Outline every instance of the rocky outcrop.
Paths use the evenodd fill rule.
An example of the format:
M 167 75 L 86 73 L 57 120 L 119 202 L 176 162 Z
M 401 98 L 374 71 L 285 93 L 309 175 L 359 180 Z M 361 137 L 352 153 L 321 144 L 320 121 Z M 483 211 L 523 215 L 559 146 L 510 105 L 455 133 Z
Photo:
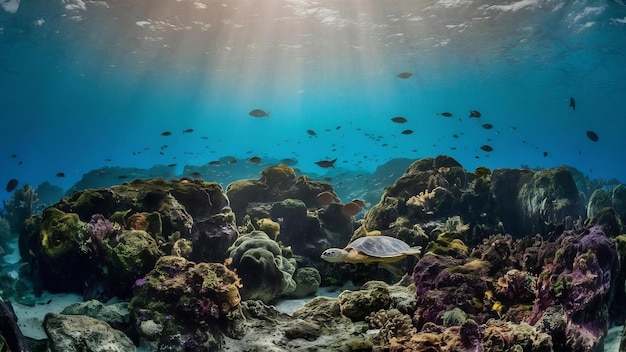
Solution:
M 51 352 L 81 352 L 85 351 L 104 352 L 127 352 L 136 351 L 136 347 L 132 342 L 125 334 L 118 330 L 114 329 L 108 324 L 104 322 L 90 317 L 79 315 L 67 315 L 48 313 L 44 320 L 44 328 L 48 337 L 48 347 Z

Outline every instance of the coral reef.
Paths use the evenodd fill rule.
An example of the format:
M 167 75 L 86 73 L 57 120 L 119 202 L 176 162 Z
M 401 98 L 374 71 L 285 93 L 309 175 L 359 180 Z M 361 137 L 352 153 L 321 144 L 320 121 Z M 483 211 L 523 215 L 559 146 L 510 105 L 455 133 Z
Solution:
M 229 256 L 232 260 L 232 266 L 241 278 L 243 285 L 241 292 L 243 299 L 258 299 L 267 303 L 282 295 L 295 291 L 296 283 L 292 277 L 296 269 L 296 262 L 290 249 L 281 247 L 266 234 L 260 231 L 254 231 L 238 238 L 229 249 Z
M 67 315 L 48 313 L 45 317 L 44 322 L 44 326 L 48 339 L 48 344 L 51 351 L 58 351 L 77 352 L 86 351 L 102 352 L 109 351 L 124 352 L 136 351 L 136 348 L 130 338 L 120 331 L 112 328 L 109 324 L 93 318 L 81 315 Z
M 130 309 L 132 310 L 141 339 L 155 351 L 216 350 L 221 346 L 224 333 L 232 335 L 237 320 L 241 318 L 238 308 L 241 298 L 239 294 L 240 282 L 236 274 L 226 268 L 223 264 L 209 263 L 194 263 L 183 258 L 172 256 L 164 256 L 159 259 L 154 268 L 145 278 L 138 280 L 135 284 L 135 295 L 130 302 Z

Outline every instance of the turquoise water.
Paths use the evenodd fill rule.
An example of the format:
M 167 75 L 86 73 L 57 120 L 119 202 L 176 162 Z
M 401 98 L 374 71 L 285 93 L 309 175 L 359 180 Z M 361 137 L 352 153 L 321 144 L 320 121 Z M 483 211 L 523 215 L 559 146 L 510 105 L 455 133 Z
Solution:
M 297 159 L 300 170 L 323 173 L 315 161 L 338 158 L 337 168 L 371 171 L 393 157 L 422 158 L 448 153 L 467 167 L 551 167 L 564 164 L 574 166 L 593 178 L 624 178 L 626 71 L 626 7 L 622 1 L 572 1 L 558 0 L 481 1 L 459 0 L 419 1 L 179 1 L 37 1 L 1 0 L 0 5 L 0 141 L 0 181 L 16 178 L 33 186 L 47 180 L 68 190 L 87 171 L 107 166 L 144 167 L 177 163 L 176 173 L 181 174 L 183 165 L 201 165 L 228 155 L 245 162 L 249 157 Z M 256 118 L 247 114 L 257 108 L 269 112 L 269 118 Z M 588 130 L 596 132 L 600 139 L 596 143 L 585 136 Z M 470 109 L 481 111 L 481 119 L 468 118 Z M 409 121 L 400 125 L 389 120 L 398 115 Z M 413 75 L 403 80 L 396 75 L 407 71 Z M 492 152 L 481 151 L 482 144 L 494 147 Z M 569 106 L 570 97 L 575 97 L 576 111 Z M 488 130 L 481 126 L 488 123 L 495 127 Z

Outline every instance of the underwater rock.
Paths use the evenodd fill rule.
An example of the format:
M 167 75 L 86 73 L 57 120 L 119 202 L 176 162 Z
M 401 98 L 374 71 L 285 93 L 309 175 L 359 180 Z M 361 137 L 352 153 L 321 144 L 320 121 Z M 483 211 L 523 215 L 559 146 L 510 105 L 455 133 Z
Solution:
M 68 306 L 63 309 L 60 314 L 65 315 L 84 315 L 104 322 L 108 324 L 113 328 L 121 331 L 127 334 L 127 335 L 132 334 L 131 313 L 128 307 L 128 302 L 123 302 L 108 304 L 106 305 L 97 300 L 88 300 L 90 301 L 74 303 Z
M 246 212 L 246 209 L 250 203 L 258 203 L 267 202 L 269 199 L 269 188 L 266 184 L 259 180 L 238 180 L 228 185 L 225 193 L 230 201 L 230 206 L 235 214 L 237 215 L 237 224 L 241 224 Z
M 48 346 L 51 352 L 78 352 L 87 351 L 101 352 L 110 351 L 115 352 L 136 351 L 136 348 L 128 336 L 118 330 L 114 329 L 108 324 L 104 322 L 90 317 L 79 315 L 66 315 L 49 313 L 45 315 L 44 324 L 44 328 L 48 337 Z
M 88 225 L 80 220 L 76 213 L 67 213 L 55 208 L 47 208 L 43 213 L 40 228 L 39 241 L 31 251 L 36 254 L 38 267 L 43 288 L 53 292 L 82 292 L 84 280 L 92 275 L 95 270 L 94 266 L 90 263 L 86 242 L 90 237 L 90 231 Z
M 320 240 L 323 239 L 325 234 L 317 217 L 308 214 L 306 205 L 302 200 L 288 198 L 280 202 L 274 203 L 271 208 L 270 213 L 271 218 L 280 221 L 280 240 L 284 245 L 289 246 L 297 253 L 315 260 L 319 259 L 319 254 L 323 249 Z
M 214 351 L 219 349 L 222 343 L 223 334 L 232 331 L 232 327 L 241 316 L 238 312 L 238 306 L 241 300 L 239 293 L 240 284 L 237 275 L 221 264 L 211 263 L 194 263 L 181 257 L 165 256 L 159 259 L 154 268 L 145 278 L 137 280 L 134 287 L 135 295 L 130 302 L 130 307 L 143 340 L 154 347 L 158 345 L 160 350 L 201 350 Z
M 622 184 L 618 184 L 611 192 L 611 196 L 612 206 L 620 217 L 622 224 L 626 223 L 626 187 Z M 625 232 L 622 229 L 621 233 Z
M 570 170 L 564 167 L 552 169 L 540 170 L 534 174 L 532 180 L 520 187 L 517 197 L 517 201 L 520 205 L 520 210 L 517 214 L 522 217 L 520 233 L 531 235 L 537 233 L 546 233 L 550 224 L 557 225 L 565 223 L 567 218 L 583 218 L 585 214 L 585 206 L 583 198 L 579 193 Z
M 191 261 L 202 262 L 222 262 L 226 259 L 228 249 L 239 236 L 235 221 L 235 215 L 227 206 L 219 213 L 212 215 L 207 219 L 194 222 L 189 238 L 191 242 L 192 251 L 190 257 Z
M 0 350 L 5 351 L 18 351 L 29 352 L 30 350 L 28 341 L 23 335 L 18 325 L 16 316 L 11 303 L 0 298 Z
M 164 255 L 159 249 L 155 240 L 147 232 L 140 230 L 128 230 L 123 232 L 115 238 L 109 238 L 102 242 L 107 252 L 103 261 L 108 263 L 107 268 L 106 277 L 113 282 L 111 287 L 118 288 L 114 291 L 115 295 L 122 297 L 130 297 L 133 283 L 138 279 L 146 275 L 154 266 L 159 257 Z
M 272 240 L 262 231 L 253 231 L 252 233 L 243 235 L 237 239 L 229 249 L 229 256 L 232 260 L 232 267 L 236 269 L 243 284 L 241 294 L 244 299 L 259 299 L 267 303 L 282 295 L 287 294 L 295 290 L 296 284 L 292 277 L 296 269 L 296 262 L 289 249 L 280 247 L 278 243 Z
M 317 208 L 319 205 L 316 199 L 317 195 L 323 192 L 332 192 L 333 196 L 338 199 L 330 184 L 323 182 L 310 180 L 308 177 L 304 176 L 295 177 L 295 171 L 290 167 L 283 164 L 275 166 L 270 166 L 261 172 L 261 178 L 257 180 L 238 180 L 228 185 L 226 193 L 230 201 L 230 205 L 237 216 L 237 224 L 240 225 L 247 214 L 246 210 L 250 204 L 259 203 L 267 203 L 280 202 L 287 199 L 298 199 L 305 203 L 306 208 Z
M 363 288 L 358 291 L 344 291 L 338 296 L 339 302 L 339 306 L 341 314 L 349 318 L 353 321 L 363 321 L 371 312 L 375 312 L 379 310 L 388 308 L 391 302 L 390 293 L 385 284 L 379 285 L 371 285 L 371 287 Z
M 610 196 L 608 192 L 603 189 L 596 189 L 592 194 L 587 204 L 587 218 L 591 218 L 595 215 L 602 209 L 608 207 L 612 207 L 612 201 Z
M 321 278 L 320 274 L 318 270 L 312 267 L 302 267 L 297 269 L 293 275 L 293 278 L 296 284 L 296 288 L 291 292 L 288 295 L 295 298 L 303 298 L 315 294 L 321 283 Z

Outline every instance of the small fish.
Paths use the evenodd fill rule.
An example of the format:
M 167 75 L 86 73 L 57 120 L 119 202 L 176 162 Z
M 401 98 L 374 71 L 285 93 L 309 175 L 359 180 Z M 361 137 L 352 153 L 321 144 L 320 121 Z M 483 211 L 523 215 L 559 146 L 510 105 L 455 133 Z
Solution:
M 491 146 L 487 145 L 484 145 L 479 148 L 482 149 L 484 151 L 488 152 L 492 152 L 494 150 Z
M 57 174 L 56 172 L 56 177 L 61 178 L 65 177 L 65 174 L 62 172 L 58 172 Z
M 217 166 L 221 165 L 221 162 L 219 161 L 210 161 L 208 164 L 212 166 Z
M 262 159 L 261 158 L 257 156 L 253 156 L 253 157 L 248 158 L 249 162 L 253 163 L 257 163 L 261 162 Z
M 194 132 L 194 129 L 190 128 L 189 129 L 183 130 L 182 134 L 183 133 L 190 133 Z
M 332 160 L 322 160 L 314 163 L 320 167 L 325 168 L 333 167 L 334 169 L 334 165 L 337 160 L 337 158 L 336 158 Z
M 397 74 L 397 77 L 401 79 L 407 79 L 413 76 L 413 74 L 409 72 L 404 72 Z
M 479 118 L 483 115 L 478 111 L 474 110 L 470 110 L 470 112 L 469 117 L 472 118 Z
M 586 135 L 590 140 L 594 142 L 598 142 L 599 140 L 599 136 L 593 131 L 588 131 L 587 130 Z
M 458 134 L 453 134 L 452 137 L 456 139 L 460 137 L 459 136 Z
M 493 127 L 493 125 L 488 123 L 486 123 L 481 126 L 485 129 L 492 129 Z
M 16 154 L 12 154 L 11 157 L 13 159 L 17 157 L 17 155 Z
M 265 117 L 269 117 L 269 113 L 261 109 L 253 109 L 255 110 L 251 110 L 249 113 L 250 116 L 260 118 Z
M 574 98 L 572 97 L 570 97 L 569 103 L 569 107 L 571 107 L 575 112 L 576 108 L 576 103 Z
M 168 164 L 168 167 L 171 167 L 169 168 L 174 167 L 178 165 L 175 163 L 171 163 L 173 164 Z
M 544 151 L 543 154 L 544 157 L 547 157 L 548 156 L 548 152 L 546 151 Z
M 316 136 L 317 135 L 315 131 L 314 130 L 310 130 L 310 129 L 306 131 L 307 133 L 308 134 L 312 136 Z
M 16 179 L 12 179 L 8 181 L 6 188 L 6 192 L 10 192 L 16 189 L 19 184 L 19 181 Z
M 409 135 L 413 133 L 413 130 L 408 129 L 401 132 L 401 133 L 405 135 Z
M 160 134 L 163 136 L 170 136 L 172 133 L 169 131 L 165 131 Z
M 403 117 L 400 116 L 391 118 L 391 119 L 392 122 L 402 124 L 407 122 L 407 119 Z
M 446 117 L 452 117 L 453 115 L 452 113 L 448 112 L 443 112 L 439 115 Z

